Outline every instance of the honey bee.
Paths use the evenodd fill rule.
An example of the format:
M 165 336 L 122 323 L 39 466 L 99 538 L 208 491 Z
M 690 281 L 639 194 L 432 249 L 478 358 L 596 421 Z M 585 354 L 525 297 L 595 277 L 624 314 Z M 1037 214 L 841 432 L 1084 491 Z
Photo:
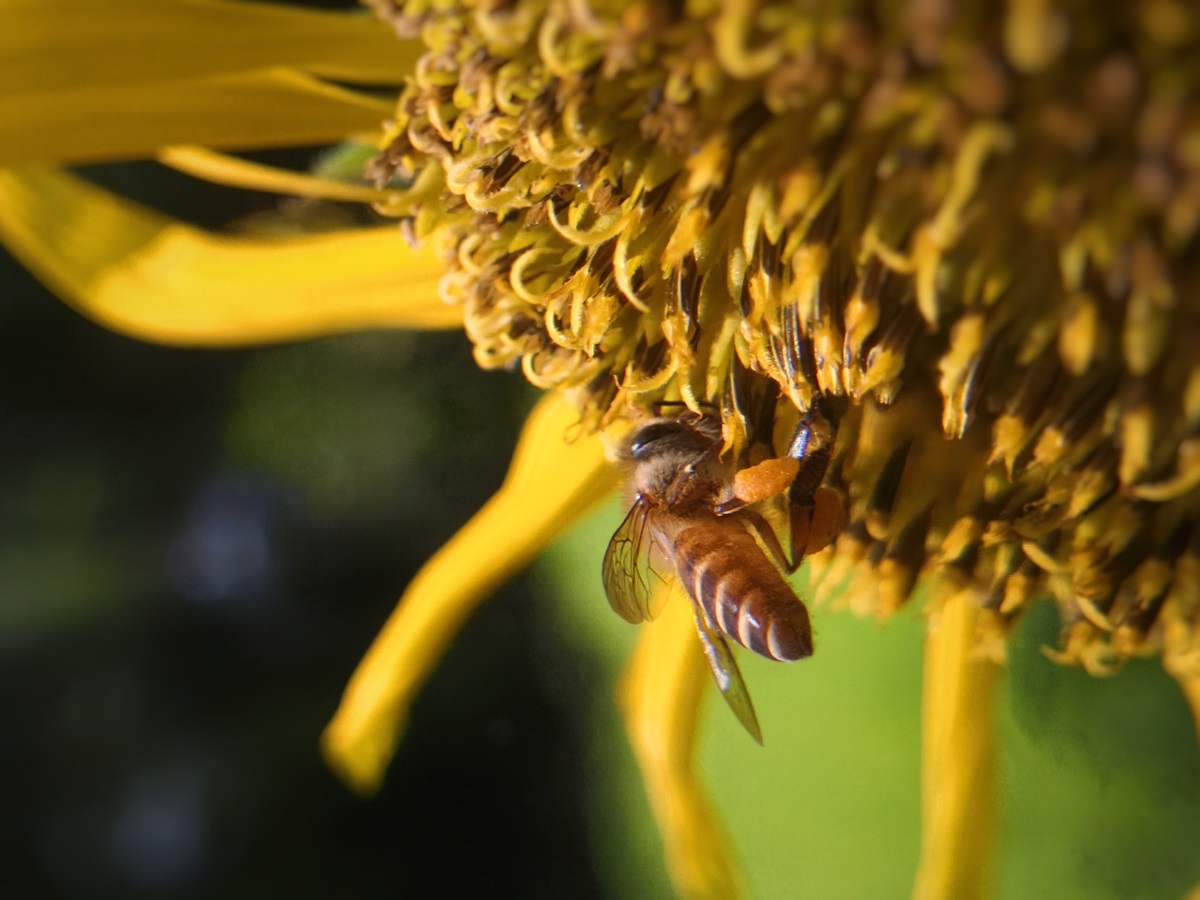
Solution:
M 656 584 L 677 578 L 692 602 L 698 634 L 719 690 L 743 726 L 761 744 L 762 736 L 750 696 L 725 636 L 763 657 L 781 661 L 795 661 L 813 654 L 813 635 L 808 611 L 782 573 L 794 571 L 799 561 L 789 559 L 769 522 L 752 506 L 786 493 L 793 526 L 789 538 L 794 553 L 809 552 L 821 544 L 812 517 L 814 487 L 824 473 L 824 460 L 798 480 L 802 458 L 813 449 L 812 428 L 802 425 L 786 456 L 764 460 L 733 475 L 721 460 L 721 425 L 715 417 L 689 414 L 679 418 L 658 417 L 646 421 L 631 433 L 620 453 L 631 469 L 632 507 L 610 541 L 603 562 L 603 582 L 610 606 L 626 620 L 636 624 L 651 617 Z M 830 540 L 837 525 L 825 525 Z M 834 522 L 828 512 L 822 512 L 822 521 Z

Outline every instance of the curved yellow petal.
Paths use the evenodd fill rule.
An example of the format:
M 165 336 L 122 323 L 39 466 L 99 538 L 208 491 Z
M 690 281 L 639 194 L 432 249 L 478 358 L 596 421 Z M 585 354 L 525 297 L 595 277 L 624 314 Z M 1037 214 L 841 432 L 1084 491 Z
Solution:
M 578 412 L 556 393 L 545 397 L 527 420 L 505 481 L 497 494 L 419 571 L 351 679 L 339 707 L 322 738 L 323 751 L 330 764 L 356 789 L 366 792 L 376 790 L 398 742 L 411 701 L 463 621 L 484 596 L 531 561 L 552 538 L 613 488 L 613 476 L 598 437 L 588 436 L 568 444 L 563 436 L 578 423 Z
M 118 85 L 209 76 L 281 66 L 292 67 L 335 80 L 374 85 L 400 83 L 411 73 L 422 47 L 418 41 L 400 41 L 390 27 L 367 14 L 323 12 L 279 4 L 220 0 L 13 0 L 3 0 L 0 13 L 0 95 L 18 91 L 58 90 L 85 83 Z
M 394 103 L 326 83 L 296 70 L 277 68 L 191 78 L 154 79 L 143 82 L 112 84 L 91 82 L 82 72 L 78 83 L 63 87 L 0 93 L 0 165 L 31 163 L 86 163 L 152 157 L 160 147 L 181 144 L 198 144 L 236 149 L 248 149 L 335 143 L 350 134 L 372 129 L 394 112 Z
M 662 832 L 670 875 L 679 893 L 689 900 L 729 900 L 738 894 L 736 869 L 726 840 L 695 770 L 694 756 L 701 698 L 712 683 L 689 604 L 674 596 L 655 621 L 645 626 L 621 689 L 622 708 L 655 818 Z
M 961 593 L 949 598 L 931 623 L 926 645 L 923 697 L 921 857 L 913 893 L 914 900 L 977 900 L 987 895 L 994 826 L 995 765 L 993 703 L 999 665 L 974 653 L 977 643 L 979 607 L 970 593 Z
M 460 327 L 461 312 L 438 299 L 436 287 L 443 266 L 433 250 L 412 251 L 392 226 L 281 239 L 246 239 L 219 236 L 181 224 L 60 172 L 0 170 L 0 238 L 33 273 L 82 313 L 115 330 L 150 341 L 190 345 L 233 345 L 284 340 L 373 327 L 434 329 Z
M 157 153 L 158 161 L 179 171 L 211 182 L 234 187 L 308 198 L 364 203 L 385 203 L 393 199 L 398 191 L 375 188 L 368 185 L 339 181 L 317 175 L 291 171 L 249 161 L 201 147 L 191 146 L 167 147 Z

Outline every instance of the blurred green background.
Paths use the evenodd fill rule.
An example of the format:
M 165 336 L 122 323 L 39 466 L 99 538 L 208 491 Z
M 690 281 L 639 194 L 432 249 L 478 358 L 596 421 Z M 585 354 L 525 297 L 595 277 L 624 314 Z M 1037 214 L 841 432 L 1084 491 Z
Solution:
M 533 569 L 499 592 L 472 618 L 418 701 L 382 795 L 365 801 L 350 795 L 320 763 L 316 740 L 355 664 L 416 568 L 498 487 L 523 413 L 535 399 L 516 374 L 478 372 L 462 335 L 365 334 L 257 350 L 206 351 L 153 347 L 103 331 L 45 294 L 11 259 L 3 258 L 3 501 L 0 512 L 0 897 L 387 897 L 652 898 L 669 896 L 656 837 L 611 698 L 636 632 L 608 609 L 598 579 L 600 556 L 622 513 L 615 500 L 572 531 Z M 882 625 L 818 610 L 818 655 L 794 667 L 741 656 L 767 740 L 759 749 L 718 702 L 709 707 L 700 758 L 745 868 L 751 898 L 906 897 L 916 865 L 919 805 L 919 702 L 922 623 L 915 608 Z M 997 897 L 1172 898 L 1200 880 L 1200 768 L 1193 725 L 1173 683 L 1149 660 L 1105 681 L 1051 665 L 1040 652 L 1058 626 L 1048 605 L 1031 615 L 1017 638 L 998 712 L 1002 792 Z M 157 206 L 213 226 L 276 208 L 276 200 L 199 185 L 152 166 L 98 169 L 93 176 Z

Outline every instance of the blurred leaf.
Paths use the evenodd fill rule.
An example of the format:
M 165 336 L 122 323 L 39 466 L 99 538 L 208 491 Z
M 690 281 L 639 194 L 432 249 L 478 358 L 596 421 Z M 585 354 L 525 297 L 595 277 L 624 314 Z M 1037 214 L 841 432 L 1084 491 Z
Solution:
M 813 610 L 817 650 L 811 659 L 787 666 L 744 653 L 739 656 L 763 725 L 765 746 L 756 748 L 720 708 L 713 704 L 703 758 L 711 783 L 745 865 L 750 897 L 765 900 L 803 896 L 828 898 L 899 897 L 908 895 L 915 870 L 919 815 L 919 726 L 921 622 L 912 615 L 900 615 L 882 625 L 835 610 Z
M 1049 895 L 1072 895 L 1096 899 L 1181 897 L 1200 880 L 1200 858 L 1195 849 L 1200 826 L 1200 764 L 1191 717 L 1176 683 L 1164 673 L 1157 660 L 1135 660 L 1113 678 L 1094 678 L 1080 670 L 1055 665 L 1039 649 L 1056 642 L 1058 623 L 1054 608 L 1047 602 L 1034 608 L 1017 633 L 1009 664 L 1009 703 L 1001 714 L 1000 898 L 1027 897 L 1032 886 Z

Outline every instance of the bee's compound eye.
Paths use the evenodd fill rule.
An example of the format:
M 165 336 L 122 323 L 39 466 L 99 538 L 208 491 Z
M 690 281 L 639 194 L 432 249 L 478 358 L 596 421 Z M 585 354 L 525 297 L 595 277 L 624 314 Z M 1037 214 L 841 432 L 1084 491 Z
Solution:
M 683 427 L 678 422 L 671 420 L 656 420 L 643 425 L 634 431 L 629 441 L 628 450 L 630 457 L 635 460 L 644 460 L 662 451 L 664 443 L 677 437 Z

